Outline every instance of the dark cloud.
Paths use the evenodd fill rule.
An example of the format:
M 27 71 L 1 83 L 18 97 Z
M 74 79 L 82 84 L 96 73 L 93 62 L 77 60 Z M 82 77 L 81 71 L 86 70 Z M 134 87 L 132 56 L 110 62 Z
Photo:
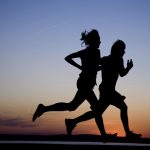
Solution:
M 8 118 L 0 117 L 0 126 L 4 126 L 19 127 L 32 127 L 37 126 L 31 122 L 25 120 L 21 118 Z

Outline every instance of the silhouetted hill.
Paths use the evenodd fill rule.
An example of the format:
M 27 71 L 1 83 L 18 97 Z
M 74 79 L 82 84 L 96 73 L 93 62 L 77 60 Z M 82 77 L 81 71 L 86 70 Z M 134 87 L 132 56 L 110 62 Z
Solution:
M 12 135 L 4 134 L 0 134 L 0 141 L 16 141 L 14 140 L 19 141 L 23 141 L 21 140 L 26 141 L 78 141 L 85 142 L 83 141 L 88 142 L 103 142 L 103 138 L 102 137 L 98 135 L 84 134 L 68 136 L 68 135 L 38 135 L 16 135 L 10 134 Z M 126 143 L 146 143 L 150 144 L 150 138 L 131 139 L 127 139 L 124 137 L 114 137 L 116 138 L 111 138 L 107 139 L 107 142 L 116 142 L 123 143 L 121 142 Z
M 9 149 L 13 149 L 17 150 L 24 149 L 43 149 L 43 148 L 51 150 L 55 149 L 60 150 L 109 150 L 107 149 L 114 150 L 149 150 L 150 148 L 150 139 L 148 138 L 134 139 L 130 140 L 123 137 L 117 137 L 109 139 L 108 139 L 104 143 L 104 141 L 101 136 L 95 135 L 84 135 L 86 134 L 80 135 L 74 135 L 70 136 L 64 135 L 11 135 L 1 134 L 0 137 L 0 145 L 2 148 Z

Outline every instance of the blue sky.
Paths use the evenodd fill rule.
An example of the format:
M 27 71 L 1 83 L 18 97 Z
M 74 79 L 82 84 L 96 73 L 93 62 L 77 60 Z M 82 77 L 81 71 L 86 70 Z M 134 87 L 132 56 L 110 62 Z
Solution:
M 149 91 L 150 87 L 150 71 L 149 67 L 150 61 L 149 41 L 150 37 L 150 8 L 150 0 L 128 0 L 124 1 L 118 0 L 36 0 L 0 0 L 0 16 L 1 20 L 0 27 L 0 68 L 1 72 L 0 81 L 0 133 L 5 131 L 5 127 L 7 127 L 7 131 L 23 133 L 28 133 L 31 129 L 35 133 L 45 133 L 48 129 L 49 133 L 56 128 L 47 128 L 48 124 L 44 123 L 44 118 L 51 118 L 51 113 L 45 115 L 40 123 L 32 123 L 31 118 L 36 106 L 40 103 L 47 105 L 62 101 L 68 102 L 73 98 L 76 91 L 76 80 L 80 71 L 65 62 L 64 57 L 69 54 L 84 48 L 81 45 L 80 37 L 82 31 L 86 30 L 88 31 L 94 28 L 98 30 L 100 34 L 102 42 L 100 48 L 102 56 L 109 54 L 111 46 L 116 39 L 122 39 L 126 44 L 126 53 L 124 59 L 126 64 L 127 59 L 133 58 L 134 67 L 126 77 L 118 79 L 117 90 L 127 97 L 126 101 L 129 108 L 129 115 L 131 119 L 131 127 L 141 131 L 146 136 L 150 136 L 150 119 L 148 116 L 150 103 L 149 99 L 150 95 Z M 63 125 L 65 115 L 69 117 L 76 116 L 84 112 L 89 109 L 89 105 L 85 102 L 81 108 L 73 113 L 55 112 L 52 116 L 57 116 L 61 117 L 55 122 L 61 122 L 57 129 L 60 133 L 65 132 Z M 106 127 L 108 121 L 111 120 L 110 113 L 114 112 L 114 116 L 119 116 L 119 112 L 115 112 L 115 108 L 110 108 L 106 114 Z M 12 127 L 12 119 L 16 124 L 19 129 L 14 130 L 15 126 Z M 19 126 L 22 122 L 26 124 L 27 128 Z M 95 92 L 99 97 L 98 87 L 95 87 Z M 99 75 L 97 81 L 99 85 L 101 80 L 101 76 Z M 87 127 L 86 133 L 92 130 Z

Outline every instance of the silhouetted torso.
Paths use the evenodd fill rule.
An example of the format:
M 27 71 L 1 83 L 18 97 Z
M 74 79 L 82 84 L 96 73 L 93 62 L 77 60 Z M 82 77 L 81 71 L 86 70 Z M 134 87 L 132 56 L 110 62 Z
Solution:
M 112 91 L 110 90 L 115 90 L 116 83 L 118 79 L 120 73 L 124 68 L 123 63 L 123 59 L 121 58 L 114 58 L 110 55 L 108 56 L 106 56 L 101 59 L 102 71 L 102 82 L 100 86 L 104 88 L 108 91 L 108 90 Z
M 83 50 L 82 50 L 79 52 L 81 57 L 82 71 L 80 74 L 80 79 L 85 80 L 82 82 L 87 82 L 89 83 L 90 81 L 91 85 L 92 87 L 92 84 L 94 84 L 93 87 L 96 83 L 96 77 L 98 69 L 100 58 L 100 50 L 98 49 L 93 49 L 95 50 L 88 48 Z

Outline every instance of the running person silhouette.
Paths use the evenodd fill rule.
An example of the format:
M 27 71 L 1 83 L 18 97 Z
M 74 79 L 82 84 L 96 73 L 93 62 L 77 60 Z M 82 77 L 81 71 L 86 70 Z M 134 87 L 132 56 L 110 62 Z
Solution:
M 101 59 L 101 67 L 102 81 L 100 85 L 99 86 L 100 97 L 99 98 L 99 115 L 102 116 L 103 113 L 109 105 L 113 105 L 119 109 L 120 109 L 120 115 L 121 119 L 126 135 L 127 138 L 137 138 L 141 137 L 141 134 L 137 134 L 133 132 L 129 129 L 128 117 L 127 110 L 127 106 L 125 102 L 124 103 L 125 96 L 123 96 L 116 91 L 115 88 L 118 78 L 120 75 L 122 77 L 128 74 L 129 70 L 133 67 L 133 63 L 131 59 L 127 61 L 127 65 L 126 69 L 124 66 L 124 62 L 123 58 L 125 51 L 126 46 L 124 42 L 121 40 L 117 40 L 112 46 L 111 50 L 111 54 L 102 58 Z M 102 117 L 96 117 L 95 115 L 96 114 L 91 111 L 90 111 L 76 118 L 72 119 L 65 119 L 66 127 L 68 135 L 71 135 L 72 131 L 78 123 L 82 122 L 83 121 L 91 119 L 95 117 L 96 122 L 98 127 L 102 134 L 106 132 L 103 124 L 103 120 Z
M 68 103 L 62 102 L 56 103 L 48 106 L 42 105 L 44 104 L 39 104 L 34 114 L 33 115 L 32 120 L 33 122 L 39 117 L 46 112 L 53 111 L 73 111 L 79 107 L 84 101 L 85 100 L 87 100 L 91 106 L 91 109 L 94 110 L 98 103 L 98 101 L 93 89 L 96 83 L 96 79 L 97 73 L 99 69 L 100 53 L 99 47 L 100 43 L 101 43 L 99 34 L 97 30 L 94 29 L 89 32 L 85 32 L 87 31 L 81 33 L 81 38 L 82 44 L 84 43 L 86 47 L 86 48 L 79 51 L 71 54 L 65 57 L 65 59 L 67 62 L 81 70 L 81 74 L 80 72 L 79 77 L 77 80 L 77 89 L 78 89 L 73 100 Z M 81 65 L 79 64 L 74 60 L 76 58 L 80 58 L 81 60 Z

